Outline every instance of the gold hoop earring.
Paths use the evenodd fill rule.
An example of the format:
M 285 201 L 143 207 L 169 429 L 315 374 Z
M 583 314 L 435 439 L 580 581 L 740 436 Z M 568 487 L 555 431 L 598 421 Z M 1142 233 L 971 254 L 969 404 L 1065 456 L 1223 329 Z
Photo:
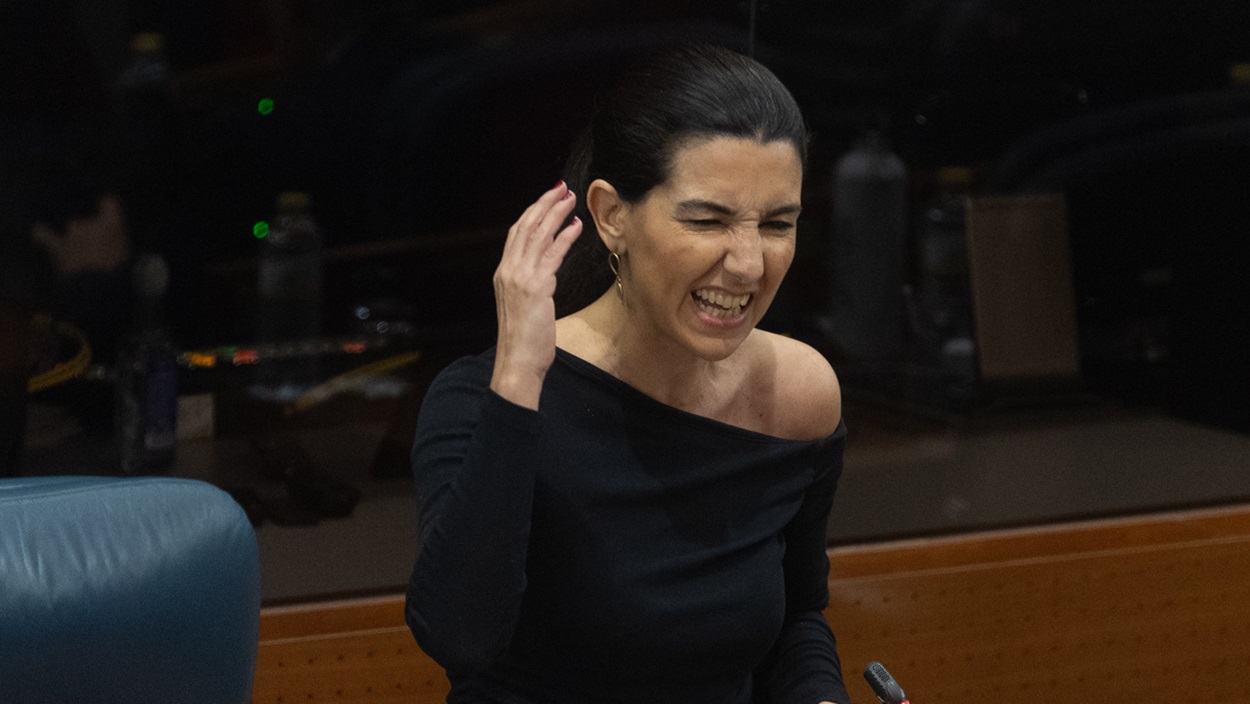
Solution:
M 608 257 L 609 267 L 615 278 L 615 285 L 618 295 L 623 303 L 624 297 L 622 281 L 620 274 L 621 258 L 616 252 L 610 251 Z

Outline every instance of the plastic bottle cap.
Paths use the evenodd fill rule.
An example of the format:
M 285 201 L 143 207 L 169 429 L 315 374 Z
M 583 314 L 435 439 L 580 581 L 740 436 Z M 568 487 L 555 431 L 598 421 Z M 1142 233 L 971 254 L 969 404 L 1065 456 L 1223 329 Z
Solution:
M 146 33 L 140 33 L 133 36 L 130 44 L 131 50 L 137 53 L 155 53 L 163 50 L 164 40 L 162 33 L 148 32 Z
M 311 198 L 306 192 L 288 191 L 279 194 L 276 200 L 276 206 L 278 211 L 283 212 L 306 210 L 310 207 Z

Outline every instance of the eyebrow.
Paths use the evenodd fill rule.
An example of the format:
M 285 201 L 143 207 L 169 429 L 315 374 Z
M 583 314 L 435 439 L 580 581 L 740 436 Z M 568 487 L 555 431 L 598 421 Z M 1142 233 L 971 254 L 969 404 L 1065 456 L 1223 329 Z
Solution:
M 735 214 L 732 208 L 716 202 L 700 199 L 693 199 L 679 202 L 675 208 L 679 213 L 684 211 L 697 210 L 710 211 L 717 214 L 727 216 Z M 764 214 L 764 219 L 775 217 L 780 215 L 797 214 L 801 211 L 801 206 L 797 204 L 791 204 L 770 211 Z

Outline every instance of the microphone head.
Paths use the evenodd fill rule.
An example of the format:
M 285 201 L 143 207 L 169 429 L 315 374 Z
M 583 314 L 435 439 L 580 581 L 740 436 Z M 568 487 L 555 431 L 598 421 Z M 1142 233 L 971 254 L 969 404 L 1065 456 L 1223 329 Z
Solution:
M 907 704 L 907 700 L 903 690 L 881 663 L 874 661 L 867 666 L 864 672 L 864 677 L 882 704 Z

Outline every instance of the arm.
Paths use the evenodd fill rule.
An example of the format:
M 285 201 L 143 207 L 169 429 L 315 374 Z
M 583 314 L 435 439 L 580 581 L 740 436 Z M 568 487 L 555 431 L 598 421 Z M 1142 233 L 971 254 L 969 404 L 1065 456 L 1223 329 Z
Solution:
M 541 419 L 537 411 L 543 381 L 555 355 L 554 289 L 556 271 L 573 240 L 581 231 L 580 221 L 563 227 L 575 199 L 562 182 L 530 206 L 510 230 L 494 280 L 499 324 L 498 342 L 487 389 L 484 371 L 468 362 L 447 370 L 431 389 L 422 408 L 413 455 L 419 502 L 419 545 L 415 568 L 408 587 L 406 620 L 422 648 L 448 670 L 477 670 L 485 668 L 509 646 L 524 591 L 534 480 L 540 462 Z
M 556 287 L 556 273 L 571 245 L 583 228 L 576 216 L 568 226 L 560 228 L 572 211 L 577 198 L 561 180 L 527 210 L 510 229 L 500 264 L 494 275 L 494 283 L 499 331 L 496 358 L 490 386 L 500 396 L 524 407 L 537 410 L 543 379 L 554 360 L 556 344 L 554 295 Z
M 461 363 L 438 377 L 422 407 L 413 454 L 419 514 L 419 551 L 407 595 L 406 616 L 417 641 L 429 655 L 449 670 L 476 670 L 484 668 L 506 648 L 512 634 L 526 582 L 525 570 L 535 472 L 542 420 L 537 412 L 512 404 L 484 387 L 487 370 L 471 370 Z
M 771 652 L 757 670 L 757 700 L 774 704 L 815 704 L 819 702 L 849 703 L 844 685 L 834 637 L 822 612 L 828 604 L 827 520 L 842 467 L 843 435 L 840 431 L 822 447 L 817 464 L 817 476 L 795 517 L 784 531 L 786 546 L 784 569 L 786 589 L 786 618 L 780 634 Z

